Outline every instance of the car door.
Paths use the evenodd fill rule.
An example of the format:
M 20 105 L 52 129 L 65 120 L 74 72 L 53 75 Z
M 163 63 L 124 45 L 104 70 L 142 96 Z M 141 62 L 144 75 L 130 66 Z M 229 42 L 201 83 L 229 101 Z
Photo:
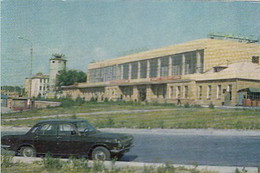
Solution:
M 57 126 L 56 124 L 48 123 L 44 123 L 39 127 L 35 133 L 34 140 L 34 145 L 36 150 L 38 154 L 48 153 L 53 154 L 57 153 Z
M 74 125 L 70 123 L 61 123 L 58 128 L 57 145 L 57 146 L 59 149 L 59 154 L 64 155 L 68 155 L 81 154 L 82 147 L 83 140 L 82 142 L 82 137 L 76 129 Z

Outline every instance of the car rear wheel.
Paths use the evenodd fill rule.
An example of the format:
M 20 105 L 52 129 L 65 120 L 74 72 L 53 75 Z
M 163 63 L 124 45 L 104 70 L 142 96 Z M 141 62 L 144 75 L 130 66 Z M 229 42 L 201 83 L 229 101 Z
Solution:
M 92 155 L 91 155 L 93 160 L 100 160 L 102 161 L 107 160 L 111 160 L 111 154 L 109 150 L 107 148 L 103 147 L 97 147 L 92 151 Z
M 36 150 L 33 148 L 29 146 L 25 146 L 27 147 L 22 147 L 20 150 L 21 155 L 24 157 L 36 157 Z

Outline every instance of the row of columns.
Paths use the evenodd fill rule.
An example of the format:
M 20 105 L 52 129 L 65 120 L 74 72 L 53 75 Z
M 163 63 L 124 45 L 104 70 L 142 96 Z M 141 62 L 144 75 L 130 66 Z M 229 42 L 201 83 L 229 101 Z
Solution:
M 201 62 L 201 56 L 200 52 L 196 52 L 196 73 L 200 73 L 203 71 L 201 70 L 203 65 Z M 181 75 L 184 75 L 185 73 L 185 65 L 186 67 L 185 58 L 186 60 L 185 54 L 182 54 L 182 58 L 181 67 L 182 65 L 181 71 Z M 169 56 L 168 65 L 168 76 L 172 76 L 172 56 Z M 158 58 L 157 61 L 157 77 L 160 77 L 161 75 L 161 58 Z M 137 74 L 137 79 L 140 79 L 141 73 L 141 62 L 139 61 L 136 63 L 138 64 L 137 69 L 138 67 Z M 150 78 L 150 62 L 151 61 L 147 60 L 147 65 L 146 78 Z M 129 81 L 132 77 L 132 63 L 129 63 L 128 75 L 128 76 Z M 120 70 L 121 71 L 120 75 L 120 79 L 123 79 L 123 75 L 124 69 L 123 65 L 121 65 Z

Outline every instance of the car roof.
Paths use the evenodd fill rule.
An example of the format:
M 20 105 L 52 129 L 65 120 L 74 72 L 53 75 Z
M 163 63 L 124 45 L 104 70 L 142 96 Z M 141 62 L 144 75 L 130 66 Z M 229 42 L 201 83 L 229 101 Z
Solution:
M 81 119 L 49 119 L 47 120 L 42 120 L 37 123 L 37 124 L 48 123 L 59 123 L 68 122 L 72 123 L 85 121 L 87 120 Z

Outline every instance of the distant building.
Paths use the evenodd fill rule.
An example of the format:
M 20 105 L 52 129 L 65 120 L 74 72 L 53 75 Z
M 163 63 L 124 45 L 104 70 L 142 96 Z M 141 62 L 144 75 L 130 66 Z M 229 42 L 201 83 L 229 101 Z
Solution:
M 65 56 L 57 54 L 52 56 L 54 56 L 54 58 L 50 58 L 49 63 L 49 75 L 45 75 L 41 73 L 37 73 L 35 76 L 28 78 L 26 78 L 25 87 L 25 92 L 27 93 L 28 97 L 52 97 L 55 93 L 55 89 L 58 72 L 66 69 L 66 61 L 68 61 L 63 58 Z
M 59 72 L 59 71 L 66 70 L 66 61 L 68 61 L 63 58 L 63 55 L 54 55 L 54 58 L 51 58 L 49 61 L 49 66 L 50 70 L 49 81 L 50 90 L 53 91 L 56 89 L 57 76 Z
M 246 42 L 242 40 L 216 39 L 203 39 L 143 52 L 113 59 L 101 62 L 93 63 L 88 66 L 88 78 L 86 83 L 81 83 L 71 86 L 63 87 L 63 96 L 81 97 L 87 100 L 95 99 L 99 101 L 110 100 L 119 100 L 143 102 L 154 102 L 182 104 L 188 103 L 191 104 L 208 104 L 212 103 L 216 105 L 237 105 L 243 101 L 240 100 L 238 91 L 247 88 L 260 88 L 260 65 L 259 61 L 260 53 L 260 45 L 256 43 Z
M 25 90 L 29 97 L 45 97 L 47 93 L 49 90 L 49 75 L 45 75 L 41 73 L 37 73 L 36 75 L 30 78 L 26 78 L 26 81 Z

